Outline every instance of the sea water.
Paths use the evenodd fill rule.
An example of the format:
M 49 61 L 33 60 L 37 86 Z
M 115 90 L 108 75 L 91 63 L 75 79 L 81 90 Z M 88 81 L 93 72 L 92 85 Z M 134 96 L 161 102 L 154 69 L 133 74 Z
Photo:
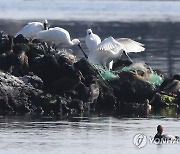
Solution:
M 170 153 L 177 154 L 180 148 L 180 143 L 168 144 L 159 144 L 151 143 L 149 139 L 153 138 L 156 133 L 156 127 L 160 124 L 164 126 L 164 132 L 172 134 L 180 135 L 179 131 L 180 127 L 179 119 L 165 118 L 160 119 L 152 118 L 149 119 L 145 118 L 121 118 L 121 119 L 110 117 L 75 117 L 68 120 L 55 120 L 51 121 L 43 120 L 34 120 L 27 118 L 19 117 L 15 117 L 11 118 L 1 117 L 0 120 L 0 154 L 38 154 L 42 153 L 47 154 L 102 154 L 145 154 L 156 154 L 161 153 L 166 154 Z M 141 134 L 145 134 L 147 138 L 146 143 L 142 148 L 140 148 L 134 145 L 134 136 L 140 133 Z
M 78 20 L 113 21 L 155 21 L 180 21 L 180 1 L 168 1 L 142 0 L 0 0 L 0 18 L 7 19 L 30 19 L 35 18 L 37 19 L 42 18 L 64 20 Z

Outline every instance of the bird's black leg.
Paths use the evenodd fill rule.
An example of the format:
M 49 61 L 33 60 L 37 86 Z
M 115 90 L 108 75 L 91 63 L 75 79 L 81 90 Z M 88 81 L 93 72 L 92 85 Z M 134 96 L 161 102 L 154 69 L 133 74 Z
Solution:
M 127 57 L 129 60 L 130 61 L 133 63 L 133 61 L 125 51 L 122 52 L 127 56 Z
M 52 47 L 55 51 L 57 48 L 55 44 L 54 43 Z
M 83 53 L 86 59 L 88 59 L 88 57 L 86 53 L 84 51 L 81 46 L 81 44 L 78 44 L 79 47 Z

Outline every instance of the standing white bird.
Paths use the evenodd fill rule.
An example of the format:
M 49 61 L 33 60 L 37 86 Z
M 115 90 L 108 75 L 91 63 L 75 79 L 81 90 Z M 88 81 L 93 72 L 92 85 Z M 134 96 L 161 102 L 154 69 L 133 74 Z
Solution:
M 46 20 L 44 20 L 44 23 L 38 22 L 31 22 L 29 23 L 20 30 L 15 36 L 16 37 L 21 34 L 25 37 L 30 39 L 34 39 L 32 38 L 36 37 L 37 33 L 43 30 L 47 30 L 48 28 L 48 21 Z
M 97 46 L 97 45 L 101 43 L 101 39 L 98 35 L 93 33 L 91 29 L 87 29 L 87 36 L 86 34 L 85 42 L 90 52 L 94 51 Z
M 130 61 L 132 61 L 130 57 L 129 57 L 127 53 L 132 52 L 140 52 L 145 50 L 144 45 L 140 43 L 135 41 L 128 38 L 120 38 L 116 40 L 112 37 L 105 38 L 102 42 L 97 45 L 93 45 L 95 46 L 91 47 L 95 50 L 91 50 L 89 56 L 88 55 L 88 60 L 94 64 L 99 64 L 110 70 L 111 68 L 112 70 L 113 61 L 118 59 L 119 58 L 120 58 L 123 53 L 128 57 Z M 88 44 L 90 41 L 94 42 L 91 40 L 89 38 Z
M 60 44 L 65 44 L 71 46 L 75 45 L 79 46 L 79 47 L 82 51 L 85 57 L 88 58 L 86 54 L 83 50 L 81 46 L 81 44 L 79 40 L 80 39 L 75 39 L 71 40 L 70 35 L 68 31 L 62 28 L 58 27 L 53 27 L 55 28 L 50 28 L 49 30 L 45 30 L 41 31 L 36 35 L 36 39 L 41 39 L 39 40 L 45 41 L 50 43 L 54 43 L 56 46 Z

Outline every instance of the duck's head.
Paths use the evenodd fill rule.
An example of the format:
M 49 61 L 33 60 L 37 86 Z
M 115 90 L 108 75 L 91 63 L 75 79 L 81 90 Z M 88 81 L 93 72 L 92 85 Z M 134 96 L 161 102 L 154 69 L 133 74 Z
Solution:
M 91 29 L 87 29 L 87 35 L 88 35 L 92 34 L 92 30 Z
M 162 134 L 163 130 L 163 127 L 160 125 L 158 125 L 157 128 L 157 133 Z

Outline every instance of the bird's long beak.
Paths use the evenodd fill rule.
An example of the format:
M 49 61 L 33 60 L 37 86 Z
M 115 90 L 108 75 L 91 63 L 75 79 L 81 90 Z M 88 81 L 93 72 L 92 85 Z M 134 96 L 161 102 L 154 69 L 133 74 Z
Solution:
M 82 48 L 80 42 L 78 45 L 81 50 L 83 53 L 86 59 L 88 59 L 88 56 L 87 55 Z
M 130 61 L 133 63 L 133 61 L 125 51 L 122 52 L 127 56 L 127 57 L 129 60 Z

